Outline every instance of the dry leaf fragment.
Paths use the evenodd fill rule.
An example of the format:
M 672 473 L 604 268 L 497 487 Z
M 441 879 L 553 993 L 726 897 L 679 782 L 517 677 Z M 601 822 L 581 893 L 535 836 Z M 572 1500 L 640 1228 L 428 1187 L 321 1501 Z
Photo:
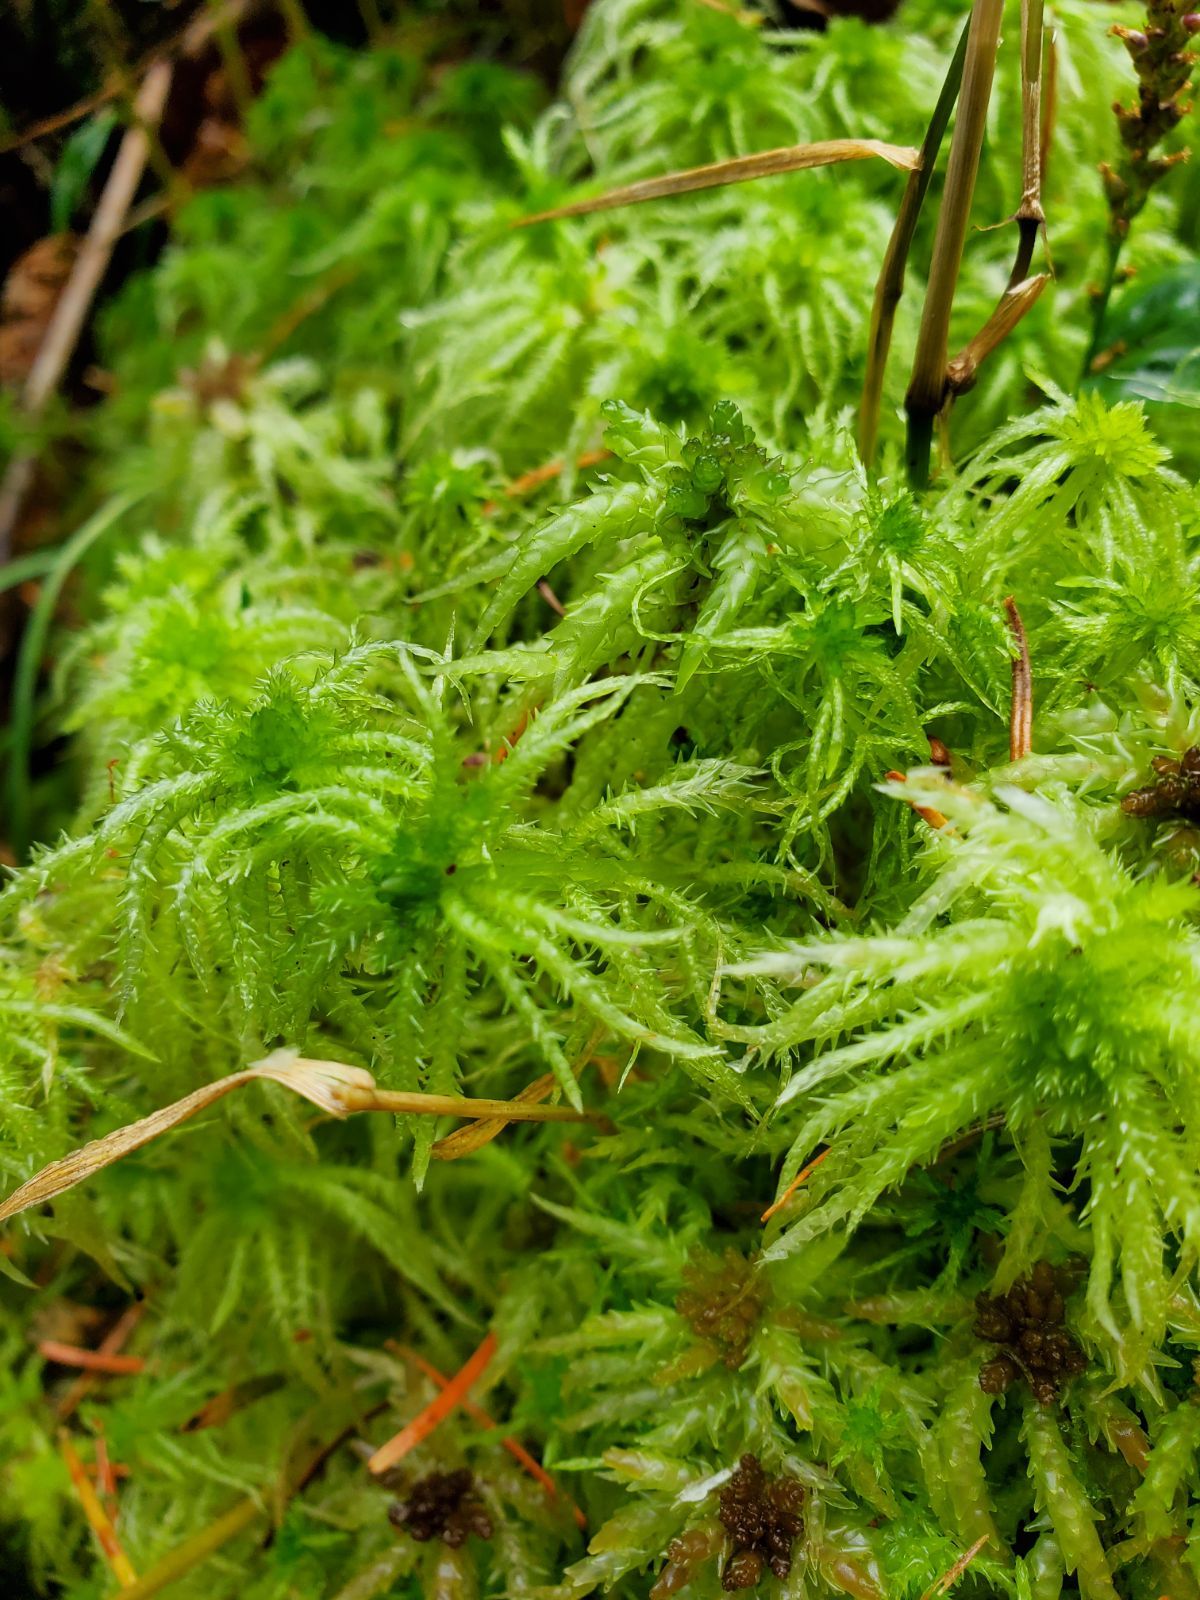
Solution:
M 377 1089 L 372 1075 L 367 1070 L 338 1062 L 303 1057 L 287 1048 L 278 1050 L 251 1067 L 210 1084 L 132 1124 L 119 1128 L 47 1166 L 0 1204 L 0 1222 L 54 1198 L 199 1113 L 243 1084 L 264 1079 L 281 1084 L 335 1117 L 366 1111 L 466 1117 L 490 1122 L 505 1121 L 591 1122 L 607 1128 L 608 1120 L 598 1113 L 537 1104 L 528 1098 L 510 1101 Z
M 434 1159 L 446 1161 L 457 1160 L 474 1153 L 491 1141 L 508 1126 L 510 1119 L 506 1118 L 480 1119 L 466 1125 L 441 1138 L 432 1146 L 431 1154 Z M 546 1074 L 520 1090 L 514 1098 L 519 1103 L 540 1103 L 557 1089 L 557 1080 L 553 1074 Z
M 836 139 L 773 149 L 662 175 L 611 190 L 607 193 L 518 219 L 512 226 L 523 227 L 556 219 L 582 215 L 716 187 L 848 161 L 878 158 L 903 171 L 915 170 L 919 164 L 919 153 L 915 148 L 898 146 L 871 139 Z
M 262 1078 L 283 1084 L 332 1115 L 341 1116 L 359 1108 L 357 1101 L 374 1090 L 374 1079 L 365 1070 L 338 1063 L 309 1060 L 289 1050 L 280 1050 L 250 1068 L 208 1084 L 176 1102 L 88 1144 L 49 1165 L 9 1196 L 0 1207 L 0 1222 L 10 1218 L 31 1207 L 49 1201 L 204 1110 L 236 1088 Z

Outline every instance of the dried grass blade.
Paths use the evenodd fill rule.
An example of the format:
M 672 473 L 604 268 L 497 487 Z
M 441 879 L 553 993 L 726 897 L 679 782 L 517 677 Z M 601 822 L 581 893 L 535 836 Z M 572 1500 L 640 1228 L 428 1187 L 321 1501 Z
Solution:
M 763 1213 L 760 1220 L 765 1223 L 786 1205 L 811 1174 L 817 1169 L 832 1152 L 832 1145 L 821 1152 L 800 1171 L 783 1192 Z
M 987 321 L 956 357 L 949 362 L 947 370 L 947 390 L 950 395 L 958 396 L 968 391 L 976 382 L 979 367 L 998 347 L 1033 307 L 1049 280 L 1049 274 L 1039 274 L 1026 279 L 1007 289 Z
M 370 1072 L 346 1064 L 302 1057 L 292 1050 L 281 1049 L 251 1067 L 205 1086 L 178 1101 L 86 1145 L 43 1169 L 0 1204 L 0 1222 L 60 1195 L 214 1104 L 233 1090 L 256 1080 L 274 1081 L 305 1098 L 335 1118 L 366 1111 L 460 1117 L 491 1121 L 588 1122 L 606 1129 L 612 1125 L 602 1114 L 518 1100 L 511 1101 L 377 1090 Z
M 99 1544 L 105 1559 L 117 1580 L 124 1586 L 136 1583 L 137 1575 L 122 1548 L 114 1527 L 66 1431 L 60 1430 L 60 1450 L 84 1514 Z
M 920 157 L 918 150 L 869 139 L 836 139 L 773 149 L 662 175 L 617 188 L 607 193 L 518 219 L 511 226 L 521 228 L 548 221 L 598 212 L 741 182 L 850 161 L 879 158 L 900 170 L 911 171 L 919 167 Z
M 431 1150 L 431 1158 L 444 1161 L 458 1160 L 474 1153 L 498 1136 L 509 1123 L 510 1119 L 498 1117 L 478 1120 L 447 1135 L 435 1142 Z M 513 1099 L 517 1102 L 535 1104 L 544 1101 L 557 1089 L 557 1080 L 552 1073 L 543 1076 L 519 1091 Z
M 933 1600 L 934 1595 L 945 1595 L 961 1575 L 990 1541 L 990 1534 L 984 1534 L 943 1574 L 926 1590 L 920 1600 Z
M 136 1328 L 145 1312 L 145 1302 L 136 1302 L 125 1310 L 98 1347 L 97 1354 L 107 1357 L 117 1354 L 123 1347 Z M 64 1395 L 57 1408 L 57 1415 L 60 1421 L 66 1421 L 96 1385 L 98 1374 L 86 1370 L 71 1386 Z
M 174 1103 L 86 1145 L 46 1167 L 8 1197 L 0 1207 L 0 1221 L 4 1221 L 33 1206 L 51 1200 L 216 1103 L 227 1094 L 246 1083 L 264 1078 L 281 1083 L 336 1116 L 357 1108 L 346 1100 L 374 1087 L 373 1078 L 363 1070 L 336 1063 L 310 1061 L 288 1051 L 279 1051 L 252 1067 L 204 1086 Z
M 100 1374 L 118 1376 L 139 1374 L 145 1370 L 146 1363 L 143 1357 L 108 1353 L 101 1350 L 92 1350 L 48 1339 L 39 1342 L 37 1348 L 44 1359 L 55 1364 L 73 1367 Z
M 257 1499 L 247 1499 L 238 1504 L 174 1549 L 140 1579 L 132 1578 L 126 1581 L 114 1600 L 146 1600 L 180 1579 L 259 1518 L 265 1515 L 265 1508 Z
M 376 1475 L 386 1472 L 433 1432 L 464 1400 L 469 1390 L 486 1369 L 493 1357 L 497 1343 L 495 1335 L 490 1330 L 478 1347 L 440 1393 L 423 1410 L 395 1435 L 376 1450 L 367 1463 L 369 1470 Z

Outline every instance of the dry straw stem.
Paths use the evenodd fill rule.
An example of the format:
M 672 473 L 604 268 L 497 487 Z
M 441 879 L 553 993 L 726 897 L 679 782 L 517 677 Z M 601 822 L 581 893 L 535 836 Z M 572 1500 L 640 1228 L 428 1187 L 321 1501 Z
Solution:
M 952 138 L 945 190 L 934 240 L 932 260 L 906 405 L 908 413 L 908 472 L 914 488 L 927 486 L 933 425 L 945 402 L 950 318 L 970 216 L 996 60 L 1004 0 L 975 0 L 970 19 L 958 114 Z
M 837 139 L 774 149 L 663 175 L 611 190 L 604 194 L 517 219 L 512 225 L 515 229 L 569 217 L 573 217 L 732 184 L 849 161 L 880 158 L 899 170 L 912 171 L 921 159 L 918 150 L 868 139 Z
M 85 117 L 125 93 L 129 77 L 138 78 L 156 65 L 182 55 L 194 54 L 203 46 L 216 28 L 235 26 L 250 8 L 249 0 L 229 0 L 226 5 L 214 8 L 210 5 L 204 14 L 191 20 L 174 37 L 162 45 L 157 45 L 125 72 L 112 74 L 102 88 L 62 111 L 42 119 L 23 130 L 4 134 L 0 139 L 0 155 L 54 133 Z
M 54 1198 L 204 1110 L 235 1089 L 258 1080 L 276 1081 L 335 1117 L 366 1111 L 453 1116 L 511 1121 L 590 1122 L 607 1126 L 607 1120 L 598 1114 L 516 1100 L 510 1101 L 378 1090 L 369 1071 L 341 1063 L 304 1058 L 284 1048 L 251 1067 L 207 1085 L 176 1102 L 88 1144 L 44 1168 L 0 1205 L 0 1222 Z
M 255 1522 L 268 1516 L 271 1508 L 260 1498 L 246 1498 L 172 1550 L 137 1580 L 120 1589 L 114 1600 L 147 1600 L 179 1581 Z M 366 1417 L 361 1414 L 306 1452 L 296 1467 L 285 1472 L 277 1492 L 276 1521 L 281 1520 L 286 1503 L 304 1489 L 327 1459 Z M 375 1407 L 365 1415 L 374 1415 Z
M 180 1579 L 266 1513 L 262 1504 L 253 1498 L 241 1502 L 180 1545 L 139 1579 L 128 1580 L 114 1600 L 147 1600 Z
M 1038 235 L 1046 225 L 1041 195 L 1045 153 L 1042 145 L 1046 134 L 1042 120 L 1042 84 L 1044 49 L 1044 0 L 1022 0 L 1021 13 L 1022 147 L 1022 194 L 1014 219 L 1019 231 L 1018 247 L 1009 282 L 1010 291 L 1028 278 Z
M 1012 663 L 1012 698 L 1010 718 L 1010 760 L 1016 761 L 1028 756 L 1032 749 L 1032 726 L 1033 704 L 1031 660 L 1026 632 L 1014 598 L 1010 594 L 1004 602 L 1008 623 L 1017 645 L 1018 652 Z
M 45 1339 L 38 1342 L 37 1348 L 44 1361 L 105 1375 L 118 1376 L 139 1374 L 145 1370 L 146 1363 L 143 1357 L 117 1354 L 83 1348 L 56 1340 Z
M 866 371 L 859 417 L 859 451 L 865 465 L 870 469 L 875 457 L 883 387 L 896 310 L 903 293 L 907 263 L 915 231 L 959 89 L 966 55 L 968 28 L 963 28 L 920 150 L 920 161 L 909 175 L 876 286 L 871 316 Z

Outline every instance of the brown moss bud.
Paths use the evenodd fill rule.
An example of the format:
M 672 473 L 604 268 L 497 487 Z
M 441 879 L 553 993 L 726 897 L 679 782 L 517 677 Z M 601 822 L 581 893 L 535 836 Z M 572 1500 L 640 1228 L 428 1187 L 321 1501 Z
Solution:
M 393 1525 L 421 1543 L 437 1538 L 452 1549 L 462 1546 L 471 1534 L 486 1539 L 491 1538 L 494 1530 L 490 1513 L 476 1492 L 474 1476 L 469 1469 L 463 1468 L 448 1472 L 431 1472 L 414 1484 L 406 1500 L 394 1502 L 387 1515 Z
M 751 1587 L 760 1580 L 765 1566 L 780 1580 L 791 1572 L 793 1542 L 803 1531 L 804 1486 L 790 1476 L 769 1477 L 755 1455 L 745 1454 L 719 1495 L 719 1519 L 732 1539 L 732 1552 L 722 1572 L 722 1586 L 728 1591 Z
M 1043 1260 L 1001 1296 L 982 1294 L 976 1297 L 976 1318 L 973 1329 L 975 1336 L 1000 1347 L 996 1355 L 982 1365 L 979 1376 L 980 1388 L 988 1394 L 1001 1394 L 1020 1378 L 1024 1378 L 1038 1403 L 1046 1406 L 1056 1399 L 1064 1383 L 1087 1367 L 1082 1350 L 1065 1325 L 1065 1275 Z

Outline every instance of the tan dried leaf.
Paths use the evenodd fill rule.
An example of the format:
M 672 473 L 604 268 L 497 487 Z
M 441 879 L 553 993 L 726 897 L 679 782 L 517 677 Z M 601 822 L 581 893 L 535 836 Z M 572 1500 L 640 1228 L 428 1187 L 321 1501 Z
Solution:
M 253 1066 L 200 1088 L 176 1102 L 84 1146 L 43 1169 L 0 1204 L 0 1222 L 54 1198 L 179 1125 L 246 1083 L 264 1079 L 280 1083 L 332 1115 L 341 1116 L 362 1108 L 374 1095 L 374 1080 L 366 1070 L 334 1062 L 306 1059 L 291 1050 L 278 1050 Z
M 467 1124 L 433 1143 L 431 1154 L 434 1159 L 448 1161 L 460 1159 L 474 1153 L 498 1136 L 509 1124 L 510 1118 L 483 1119 Z M 553 1074 L 546 1074 L 518 1092 L 514 1098 L 517 1103 L 541 1103 L 557 1088 L 557 1081 Z

